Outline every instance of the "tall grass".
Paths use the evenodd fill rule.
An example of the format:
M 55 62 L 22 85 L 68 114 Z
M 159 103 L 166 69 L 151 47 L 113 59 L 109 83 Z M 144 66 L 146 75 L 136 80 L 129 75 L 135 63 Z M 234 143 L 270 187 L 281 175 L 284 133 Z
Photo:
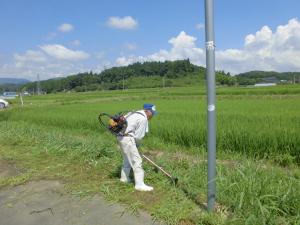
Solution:
M 239 152 L 254 157 L 272 157 L 275 155 L 281 155 L 290 154 L 294 161 L 300 163 L 300 126 L 300 118 L 299 114 L 300 108 L 300 99 L 248 99 L 231 100 L 227 99 L 219 100 L 217 104 L 217 147 L 219 151 Z M 161 113 L 158 117 L 153 120 L 153 135 L 157 135 L 161 139 L 167 142 L 175 143 L 182 146 L 194 146 L 206 148 L 206 117 L 205 102 L 195 99 L 191 100 L 187 99 L 185 100 L 171 100 L 163 102 L 158 102 Z
M 160 174 L 154 173 L 148 165 L 144 164 L 147 174 L 146 178 L 155 188 L 155 195 L 149 199 L 132 195 L 130 187 L 126 189 L 116 186 L 111 182 L 103 181 L 103 185 L 99 187 L 104 194 L 115 201 L 120 200 L 132 203 L 129 207 L 134 207 L 136 198 L 139 206 L 150 210 L 155 218 L 162 219 L 168 224 L 184 224 L 184 220 L 190 224 L 293 224 L 298 225 L 300 221 L 300 175 L 299 170 L 287 170 L 273 166 L 263 161 L 255 161 L 240 157 L 240 162 L 233 162 L 232 164 L 218 163 L 217 172 L 217 214 L 210 216 L 198 209 L 202 207 L 206 197 L 206 180 L 207 170 L 206 163 L 196 156 L 188 155 L 174 155 L 170 153 L 165 153 L 162 157 L 156 158 L 155 161 L 173 174 L 179 178 L 179 186 L 175 188 Z M 1 121 L 0 126 L 0 142 L 15 146 L 30 146 L 38 152 L 58 155 L 65 158 L 70 157 L 75 160 L 98 167 L 103 177 L 116 179 L 114 174 L 121 162 L 121 155 L 117 150 L 114 140 L 106 133 L 99 135 L 92 131 L 83 131 L 76 129 L 62 129 L 55 127 L 50 127 L 40 124 L 29 123 L 22 121 Z
M 156 159 L 159 164 L 176 176 L 180 177 L 180 188 L 170 188 L 170 184 L 158 174 L 150 173 L 150 169 L 146 165 L 147 178 L 158 190 L 159 197 L 149 209 L 155 217 L 163 219 L 169 224 L 189 222 L 203 224 L 300 224 L 300 180 L 299 167 L 290 171 L 286 168 L 281 168 L 266 161 L 258 161 L 262 158 L 268 158 L 281 165 L 300 164 L 300 100 L 299 89 L 297 86 L 287 90 L 287 87 L 281 87 L 258 89 L 244 88 L 218 88 L 217 105 L 217 145 L 218 153 L 233 158 L 238 155 L 239 161 L 232 164 L 218 163 L 217 174 L 217 196 L 218 208 L 221 213 L 214 217 L 201 213 L 197 210 L 206 197 L 206 164 L 188 150 L 200 148 L 204 158 L 206 146 L 206 101 L 204 88 L 180 88 L 115 91 L 111 92 L 69 93 L 25 98 L 25 108 L 17 107 L 17 101 L 13 102 L 11 109 L 0 112 L 0 142 L 12 145 L 27 145 L 44 152 L 60 155 L 67 155 L 99 167 L 107 177 L 111 176 L 111 171 L 106 172 L 108 165 L 117 167 L 122 158 L 116 149 L 115 140 L 98 124 L 97 117 L 100 112 L 114 113 L 120 111 L 140 108 L 144 102 L 156 103 L 159 114 L 150 123 L 150 135 L 146 137 L 144 144 L 147 148 L 161 147 L 160 151 L 165 150 L 168 145 L 176 146 L 176 150 L 185 149 L 186 158 L 175 158 L 172 152 L 165 152 L 166 156 Z M 125 192 L 120 191 L 114 199 L 124 199 Z M 102 189 L 107 193 L 113 188 L 108 186 Z M 132 193 L 127 190 L 128 199 L 132 199 Z
M 62 129 L 68 129 L 91 130 L 97 133 L 105 132 L 99 128 L 97 120 L 98 113 L 103 112 L 113 113 L 121 111 L 141 108 L 142 104 L 150 101 L 156 104 L 160 115 L 151 120 L 151 135 L 145 143 L 154 143 L 154 139 L 167 144 L 174 144 L 184 147 L 206 148 L 206 99 L 199 94 L 199 90 L 195 88 L 186 89 L 178 88 L 163 90 L 155 89 L 143 91 L 131 90 L 127 92 L 108 92 L 77 94 L 65 94 L 65 99 L 59 94 L 56 100 L 54 95 L 30 99 L 34 104 L 24 108 L 18 108 L 5 112 L 1 112 L 0 120 L 25 121 L 29 123 L 41 124 L 50 127 L 58 127 Z M 261 89 L 257 89 L 258 96 L 241 96 L 234 98 L 221 96 L 217 98 L 217 147 L 220 152 L 238 152 L 253 157 L 279 159 L 283 157 L 293 162 L 300 164 L 300 95 L 284 96 L 260 95 Z M 271 88 L 269 93 L 285 90 L 281 87 Z M 234 93 L 237 89 L 224 89 L 225 92 Z M 38 106 L 50 100 L 52 102 L 39 107 Z

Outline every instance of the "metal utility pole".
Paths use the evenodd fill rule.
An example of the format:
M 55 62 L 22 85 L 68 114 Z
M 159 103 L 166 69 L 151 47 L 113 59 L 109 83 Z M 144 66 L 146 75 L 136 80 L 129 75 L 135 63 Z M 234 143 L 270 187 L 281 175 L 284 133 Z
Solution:
M 207 120 L 208 124 L 207 126 L 208 130 L 207 134 L 208 138 L 207 142 L 208 150 L 208 181 L 207 204 L 207 208 L 209 212 L 213 212 L 215 207 L 216 189 L 216 132 L 216 128 L 215 97 L 215 54 L 214 31 L 214 0 L 205 0 L 205 26 L 206 48 L 206 69 L 207 91 L 207 112 L 208 118 Z
M 123 75 L 123 92 L 125 88 L 124 77 L 124 73 Z
M 41 91 L 40 93 L 40 78 L 38 73 L 37 76 L 37 95 L 40 95 Z
M 294 83 L 295 85 L 297 81 L 296 80 L 296 75 L 294 75 Z
M 23 95 L 22 90 L 21 89 L 19 96 L 20 96 L 21 105 L 23 108 L 24 104 L 22 95 Z

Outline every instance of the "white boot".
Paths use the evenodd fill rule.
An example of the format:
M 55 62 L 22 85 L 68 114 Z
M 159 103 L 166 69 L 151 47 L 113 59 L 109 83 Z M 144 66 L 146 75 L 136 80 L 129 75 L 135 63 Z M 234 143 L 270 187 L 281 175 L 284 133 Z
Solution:
M 149 186 L 144 183 L 144 171 L 139 171 L 134 173 L 135 179 L 135 189 L 139 191 L 153 191 L 153 187 Z
M 135 189 L 139 191 L 153 191 L 153 187 L 149 186 L 145 184 L 144 184 L 140 186 L 135 185 Z
M 131 169 L 132 168 L 124 168 L 124 166 L 121 170 L 121 176 L 120 181 L 124 183 L 130 183 L 132 181 L 129 176 Z

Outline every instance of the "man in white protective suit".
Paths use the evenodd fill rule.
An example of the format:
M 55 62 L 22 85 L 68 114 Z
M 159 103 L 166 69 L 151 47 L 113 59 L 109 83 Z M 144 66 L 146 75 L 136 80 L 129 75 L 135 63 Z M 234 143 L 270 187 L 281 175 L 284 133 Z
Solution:
M 121 176 L 120 181 L 126 183 L 131 181 L 129 176 L 131 169 L 133 170 L 135 182 L 135 189 L 139 191 L 152 191 L 153 187 L 149 186 L 144 183 L 144 171 L 142 167 L 142 159 L 140 155 L 137 147 L 149 129 L 148 126 L 148 122 L 157 112 L 154 104 L 144 104 L 143 109 L 135 112 L 129 113 L 125 116 L 127 123 L 127 127 L 124 133 L 124 136 L 118 136 L 119 143 L 123 157 L 123 166 L 121 170 Z

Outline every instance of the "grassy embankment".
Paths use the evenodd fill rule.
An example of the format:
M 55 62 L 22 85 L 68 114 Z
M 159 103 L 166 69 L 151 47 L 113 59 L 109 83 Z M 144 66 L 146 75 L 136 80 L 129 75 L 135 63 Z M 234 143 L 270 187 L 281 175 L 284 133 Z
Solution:
M 70 192 L 84 194 L 102 192 L 110 200 L 128 203 L 128 209 L 134 212 L 139 208 L 143 208 L 150 212 L 155 218 L 162 219 L 170 224 L 298 224 L 300 220 L 300 153 L 300 86 L 284 86 L 267 88 L 219 88 L 217 100 L 218 144 L 218 174 L 217 183 L 218 213 L 210 216 L 203 209 L 206 198 L 206 98 L 204 89 L 191 88 L 154 89 L 80 93 L 69 93 L 25 98 L 25 107 L 19 109 L 17 99 L 13 104 L 12 109 L 0 112 L 0 140 L 2 144 L 1 157 L 16 160 L 27 172 L 13 179 L 0 179 L 0 185 L 15 184 L 39 177 L 56 177 L 68 181 Z M 112 113 L 128 109 L 137 109 L 145 102 L 152 102 L 156 104 L 160 114 L 151 121 L 151 132 L 143 144 L 143 151 L 149 154 L 160 164 L 179 178 L 179 187 L 175 188 L 160 174 L 154 172 L 150 166 L 144 163 L 147 176 L 147 182 L 154 185 L 156 192 L 144 194 L 133 194 L 133 186 L 118 184 L 118 172 L 122 161 L 114 138 L 100 128 L 97 119 L 98 112 Z

